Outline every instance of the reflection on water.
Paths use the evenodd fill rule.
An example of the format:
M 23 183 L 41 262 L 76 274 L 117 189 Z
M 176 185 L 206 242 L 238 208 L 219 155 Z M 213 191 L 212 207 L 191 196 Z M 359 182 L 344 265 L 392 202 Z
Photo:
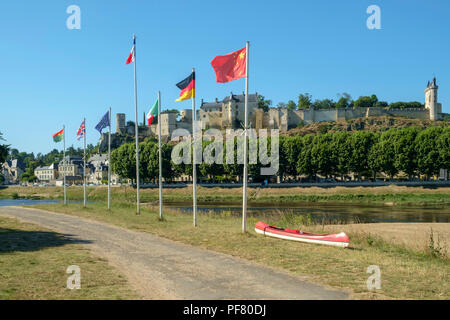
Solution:
M 0 207 L 3 206 L 15 206 L 26 205 L 45 204 L 49 204 L 58 203 L 58 201 L 56 200 L 43 200 L 23 199 L 0 199 Z
M 350 204 L 316 204 L 288 205 L 281 207 L 272 207 L 269 205 L 251 205 L 247 211 L 249 216 L 260 217 L 285 213 L 303 215 L 310 214 L 312 219 L 316 221 L 321 221 L 324 219 L 330 223 L 367 223 L 390 222 L 450 222 L 450 208 L 441 206 L 396 206 L 372 205 Z M 229 212 L 233 215 L 241 215 L 242 211 L 242 207 L 238 205 L 219 205 L 210 204 L 206 205 L 198 205 L 199 212 Z M 182 205 L 178 204 L 170 204 L 165 206 L 177 209 L 183 212 L 192 213 L 192 204 L 186 203 Z
M 262 218 L 266 216 L 283 214 L 284 213 L 303 215 L 310 214 L 312 219 L 319 222 L 325 219 L 326 223 L 366 223 L 389 222 L 450 222 L 450 208 L 447 206 L 395 206 L 348 204 L 325 204 L 287 204 L 283 206 L 272 206 L 265 204 L 253 204 L 248 207 L 248 216 L 258 217 Z M 239 204 L 231 205 L 210 203 L 207 205 L 198 205 L 199 212 L 212 212 L 219 213 L 226 212 L 238 216 L 242 214 L 242 208 Z M 35 204 L 51 204 L 58 203 L 58 200 L 7 199 L 0 199 L 0 206 L 34 205 Z M 192 207 L 191 203 L 166 204 L 165 206 L 171 208 L 187 213 L 192 213 Z M 78 203 L 81 201 L 71 201 L 70 202 Z

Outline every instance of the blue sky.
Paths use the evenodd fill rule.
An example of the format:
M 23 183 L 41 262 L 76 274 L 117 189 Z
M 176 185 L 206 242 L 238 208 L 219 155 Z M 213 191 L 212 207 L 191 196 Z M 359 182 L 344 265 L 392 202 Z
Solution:
M 125 112 L 128 120 L 134 120 L 133 65 L 124 65 L 132 44 L 132 33 L 137 34 L 137 54 L 139 121 L 156 99 L 157 91 L 161 90 L 163 108 L 191 108 L 191 101 L 175 102 L 180 92 L 174 85 L 196 68 L 196 90 L 198 105 L 202 97 L 206 101 L 224 97 L 231 92 L 243 93 L 244 79 L 225 84 L 217 84 L 210 62 L 215 55 L 225 54 L 244 47 L 246 39 L 251 42 L 250 61 L 250 91 L 260 93 L 275 103 L 296 100 L 300 92 L 308 92 L 315 98 L 336 98 L 337 93 L 348 92 L 353 98 L 374 93 L 383 101 L 423 101 L 426 82 L 436 75 L 439 87 L 439 99 L 445 112 L 450 112 L 450 40 L 450 2 L 446 0 L 370 0 L 323 1 L 283 0 L 276 1 L 236 0 L 219 1 L 203 0 L 102 1 L 98 0 L 34 1 L 15 0 L 0 2 L 0 130 L 11 146 L 27 152 L 46 152 L 63 146 L 52 142 L 51 135 L 66 125 L 66 146 L 82 147 L 75 136 L 82 118 L 86 117 L 88 143 L 97 143 L 100 134 L 93 128 L 111 105 L 114 118 L 116 112 Z M 81 30 L 68 30 L 66 8 L 73 3 L 81 8 Z M 373 3 L 381 8 L 381 30 L 368 30 L 366 8 Z

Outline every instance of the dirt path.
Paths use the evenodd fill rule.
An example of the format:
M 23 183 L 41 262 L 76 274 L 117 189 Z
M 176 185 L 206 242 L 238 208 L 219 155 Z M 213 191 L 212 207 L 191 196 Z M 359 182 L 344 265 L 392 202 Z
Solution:
M 87 246 L 96 254 L 107 259 L 114 266 L 121 270 L 128 278 L 130 282 L 141 294 L 146 299 L 347 299 L 348 293 L 328 289 L 291 275 L 230 256 L 209 251 L 171 241 L 148 233 L 137 232 L 82 218 L 39 210 L 16 207 L 0 207 L 0 214 L 40 225 L 77 238 L 92 241 Z

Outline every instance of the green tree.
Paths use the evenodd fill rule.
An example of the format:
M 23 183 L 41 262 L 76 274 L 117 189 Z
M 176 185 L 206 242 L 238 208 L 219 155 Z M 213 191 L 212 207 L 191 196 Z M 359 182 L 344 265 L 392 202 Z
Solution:
M 384 101 L 378 101 L 375 106 L 375 107 L 382 108 L 386 108 L 388 107 L 388 103 Z
M 297 163 L 297 171 L 299 175 L 304 174 L 308 175 L 311 178 L 316 175 L 318 170 L 315 162 L 312 156 L 312 149 L 313 145 L 314 135 L 310 134 L 304 136 L 302 140 L 303 140 L 303 146 L 299 154 L 299 157 Z
M 43 166 L 44 164 L 42 160 L 40 159 L 36 160 L 32 160 L 28 161 L 26 170 L 25 171 L 20 177 L 20 181 L 25 182 L 33 182 L 37 181 L 37 177 L 34 174 L 35 169 L 40 166 Z
M 370 132 L 364 131 L 357 131 L 351 135 L 350 143 L 352 152 L 350 157 L 349 170 L 358 174 L 359 180 L 363 175 L 367 175 L 370 171 L 368 160 L 368 155 L 370 151 L 374 141 L 374 134 Z
M 287 104 L 287 108 L 290 110 L 294 110 L 298 107 L 297 106 L 293 100 L 289 100 Z
M 120 176 L 120 177 L 128 179 L 135 179 L 136 175 L 136 169 L 135 146 L 133 143 L 127 143 L 112 151 L 111 154 L 111 167 L 112 171 Z
M 313 144 L 311 150 L 311 157 L 314 164 L 317 169 L 317 172 L 326 177 L 327 179 L 330 174 L 335 173 L 336 166 L 336 162 L 333 151 L 332 146 L 333 148 L 332 139 L 332 134 L 327 133 L 325 134 L 320 134 L 315 136 L 313 140 Z
M 286 175 L 294 176 L 298 175 L 297 169 L 297 165 L 301 151 L 303 147 L 303 141 L 301 137 L 282 137 L 281 135 L 279 142 L 279 173 L 282 179 Z
M 258 107 L 264 110 L 264 112 L 267 112 L 272 104 L 272 101 L 270 100 L 266 100 L 265 97 L 259 94 L 257 95 Z
M 403 128 L 395 130 L 395 142 L 394 146 L 395 150 L 395 166 L 399 172 L 400 171 L 405 172 L 411 178 L 417 171 L 417 157 L 415 145 L 416 143 L 415 141 L 417 136 L 421 129 L 417 127 L 410 127 L 408 128 Z
M 395 165 L 395 130 L 389 130 L 380 135 L 378 139 L 377 134 L 374 134 L 373 145 L 369 153 L 368 160 L 370 169 L 375 173 L 381 171 L 393 178 L 398 171 L 397 167 Z
M 344 93 L 337 96 L 341 97 L 340 98 L 337 102 L 335 106 L 335 107 L 339 109 L 343 109 L 348 108 L 352 106 L 353 102 L 350 95 L 348 93 Z
M 300 93 L 298 98 L 298 102 L 297 105 L 298 109 L 305 109 L 309 108 L 312 104 L 312 97 L 309 93 L 305 93 L 305 94 Z
M 364 108 L 375 107 L 378 101 L 378 99 L 376 95 L 372 95 L 370 96 L 362 96 L 358 98 L 358 99 L 354 101 L 354 106 Z
M 7 158 L 9 150 L 9 145 L 1 144 L 0 147 L 0 165 L 4 163 Z M 1 132 L 0 133 L 0 141 L 5 141 Z
M 333 134 L 332 148 L 333 152 L 333 156 L 336 162 L 336 174 L 343 175 L 348 174 L 351 155 L 352 154 L 351 143 L 351 135 L 345 131 L 340 131 L 342 132 L 337 132 Z
M 319 109 L 332 109 L 336 108 L 336 104 L 333 100 L 329 99 L 325 99 L 321 100 L 317 99 L 319 100 L 315 100 L 313 104 L 314 108 Z
M 415 101 L 411 102 L 395 102 L 388 105 L 389 109 L 397 109 L 414 108 L 423 108 L 424 106 L 422 103 Z
M 418 134 L 416 138 L 416 147 L 417 157 L 418 171 L 423 174 L 430 176 L 431 175 L 438 174 L 439 170 L 441 167 L 440 154 L 437 145 L 437 141 L 440 136 L 442 132 L 442 128 L 438 127 L 429 127 Z
M 446 127 L 443 131 L 439 137 L 436 142 L 439 153 L 439 158 L 440 158 L 439 162 L 441 163 L 441 167 L 446 169 L 450 169 L 450 127 Z

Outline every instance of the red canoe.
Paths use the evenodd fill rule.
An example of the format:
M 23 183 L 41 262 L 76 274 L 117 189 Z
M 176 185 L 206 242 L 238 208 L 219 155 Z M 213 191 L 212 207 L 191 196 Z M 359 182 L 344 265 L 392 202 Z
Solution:
M 255 230 L 257 233 L 277 238 L 304 242 L 343 247 L 347 247 L 349 244 L 349 239 L 347 235 L 343 232 L 336 234 L 320 234 L 303 232 L 298 230 L 281 228 L 269 225 L 259 221 L 255 226 Z

